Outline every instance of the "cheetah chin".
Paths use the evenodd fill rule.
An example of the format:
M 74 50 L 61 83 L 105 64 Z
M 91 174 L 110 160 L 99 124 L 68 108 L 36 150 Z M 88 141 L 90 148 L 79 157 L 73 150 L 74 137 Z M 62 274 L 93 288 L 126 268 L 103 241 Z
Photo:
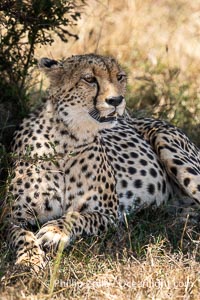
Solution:
M 93 111 L 89 112 L 89 115 L 98 122 L 102 123 L 107 122 L 111 123 L 116 122 L 118 117 L 120 116 L 118 112 L 115 110 L 107 115 L 108 116 L 100 116 L 99 112 L 96 110 L 91 110 Z

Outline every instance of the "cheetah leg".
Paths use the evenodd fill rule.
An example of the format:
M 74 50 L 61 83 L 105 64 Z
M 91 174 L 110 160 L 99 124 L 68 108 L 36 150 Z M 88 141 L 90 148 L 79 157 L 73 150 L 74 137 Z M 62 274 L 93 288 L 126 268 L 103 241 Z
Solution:
M 45 253 L 40 247 L 35 235 L 33 233 L 22 228 L 18 225 L 14 224 L 10 226 L 9 231 L 9 237 L 10 246 L 15 249 L 16 253 L 16 264 L 19 265 L 24 265 L 29 267 L 37 272 L 42 268 L 44 267 L 45 263 Z
M 163 121 L 150 119 L 146 119 L 129 119 L 130 123 L 135 126 L 134 127 L 145 139 L 149 141 L 154 150 L 157 154 L 169 175 L 179 187 L 182 190 L 191 198 L 195 200 L 200 206 L 200 149 L 180 130 L 172 125 L 167 124 Z
M 72 240 L 84 234 L 89 235 L 96 235 L 103 231 L 107 229 L 109 225 L 114 224 L 114 219 L 115 219 L 113 215 L 102 214 L 98 212 L 94 212 L 81 214 L 78 212 L 69 212 L 61 218 L 57 220 L 51 221 L 47 223 L 41 228 L 37 234 L 38 241 L 42 248 L 47 250 L 51 249 L 56 251 L 61 243 L 63 244 L 64 248 L 66 248 Z
M 154 147 L 160 158 L 160 159 L 165 166 L 166 170 L 170 176 L 188 196 L 192 198 L 200 205 L 200 151 L 188 140 L 186 135 L 184 140 L 174 134 L 169 135 L 165 133 L 159 133 L 155 139 L 155 143 Z M 185 143 L 187 149 L 184 149 L 181 145 Z M 167 139 L 170 142 L 166 142 Z

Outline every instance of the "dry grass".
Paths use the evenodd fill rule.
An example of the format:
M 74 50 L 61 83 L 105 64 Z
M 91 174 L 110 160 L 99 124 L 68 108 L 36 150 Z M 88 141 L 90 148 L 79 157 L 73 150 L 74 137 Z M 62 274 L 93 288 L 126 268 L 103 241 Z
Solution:
M 200 227 L 180 223 L 174 215 L 167 214 L 165 209 L 161 209 L 156 212 L 145 212 L 133 217 L 126 228 L 122 226 L 102 237 L 79 241 L 62 255 L 61 262 L 50 263 L 46 270 L 38 275 L 32 274 L 28 271 L 17 269 L 12 265 L 13 259 L 7 249 L 7 245 L 2 242 L 0 257 L 0 264 L 1 286 L 0 299 L 5 300 L 28 299 L 32 300 L 53 299 L 172 299 L 199 299 L 200 295 L 200 243 Z M 78 42 L 70 42 L 64 46 L 59 40 L 51 47 L 42 47 L 37 50 L 37 57 L 47 56 L 55 59 L 88 52 L 95 52 L 114 55 L 126 69 L 129 75 L 129 84 L 127 96 L 129 106 L 134 110 L 135 115 L 152 115 L 162 117 L 184 128 L 195 141 L 200 145 L 199 135 L 200 131 L 200 36 L 200 1 L 172 0 L 121 0 L 117 1 L 113 0 L 90 0 L 77 27 L 77 32 L 80 38 Z
M 67 57 L 71 55 L 93 52 L 112 55 L 117 58 L 126 69 L 129 75 L 129 82 L 127 100 L 129 107 L 134 110 L 136 115 L 150 115 L 166 119 L 185 130 L 196 143 L 200 145 L 199 135 L 200 131 L 200 19 L 200 0 L 192 1 L 180 0 L 176 1 L 172 0 L 126 0 L 122 1 L 108 0 L 89 0 L 83 11 L 82 17 L 77 26 L 76 31 L 79 36 L 79 41 L 65 44 L 57 40 L 52 47 L 42 47 L 35 52 L 37 57 L 47 56 L 56 59 Z
M 199 32 L 200 28 L 199 9 L 200 1 L 190 1 L 180 0 L 176 1 L 170 0 L 159 0 L 155 1 L 151 0 L 144 1 L 140 0 L 127 0 L 123 1 L 105 0 L 89 0 L 83 11 L 82 17 L 78 24 L 76 31 L 79 36 L 79 41 L 72 43 L 64 44 L 57 40 L 52 47 L 41 47 L 37 52 L 37 56 L 47 55 L 54 58 L 66 57 L 73 54 L 80 54 L 88 52 L 108 53 L 113 55 L 129 68 L 134 69 L 134 64 L 138 68 L 139 65 L 143 65 L 144 61 L 148 58 L 151 64 L 157 65 L 159 59 L 164 59 L 171 65 L 177 65 L 185 72 L 192 68 L 197 72 L 199 71 L 198 63 L 200 60 L 200 47 Z M 138 57 L 142 58 L 139 62 Z M 167 46 L 168 52 L 165 51 Z
M 10 281 L 19 281 L 11 287 L 7 289 L 1 296 L 2 300 L 13 299 L 17 300 L 26 299 L 34 300 L 51 299 L 138 299 L 198 299 L 200 294 L 199 269 L 199 265 L 192 260 L 182 258 L 180 255 L 172 256 L 166 256 L 162 259 L 158 258 L 149 246 L 149 257 L 143 261 L 135 261 L 131 258 L 126 260 L 124 263 L 109 261 L 104 258 L 104 263 L 101 258 L 94 256 L 95 262 L 100 264 L 102 270 L 98 273 L 96 269 L 92 270 L 92 275 L 88 273 L 86 265 L 82 263 L 74 266 L 70 260 L 69 263 L 74 270 L 73 273 L 81 274 L 84 278 L 69 278 L 69 273 L 64 277 L 55 280 L 55 291 L 52 293 L 48 292 L 49 288 L 49 283 L 46 278 L 33 276 L 30 281 L 30 274 L 26 273 L 13 275 Z M 41 286 L 36 296 L 33 287 Z M 88 264 L 93 264 L 94 262 L 89 260 Z
M 167 213 L 167 207 L 154 211 L 146 210 L 128 220 L 127 226 L 120 225 L 117 229 L 113 229 L 105 235 L 82 240 L 77 242 L 60 256 L 60 252 L 56 259 L 48 265 L 45 271 L 37 275 L 29 271 L 12 266 L 12 258 L 5 251 L 7 245 L 3 245 L 1 259 L 2 272 L 0 296 L 4 300 L 15 300 L 28 299 L 32 300 L 51 299 L 145 299 L 198 299 L 200 292 L 200 279 L 199 275 L 200 243 L 199 226 L 179 222 L 173 215 Z

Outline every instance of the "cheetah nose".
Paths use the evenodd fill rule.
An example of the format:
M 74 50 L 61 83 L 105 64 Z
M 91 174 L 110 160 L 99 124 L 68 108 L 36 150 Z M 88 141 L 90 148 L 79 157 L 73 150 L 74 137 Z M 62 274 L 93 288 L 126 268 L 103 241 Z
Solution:
M 111 105 L 115 107 L 116 107 L 121 104 L 123 100 L 123 96 L 119 96 L 117 97 L 112 97 L 108 98 L 105 100 L 107 104 Z

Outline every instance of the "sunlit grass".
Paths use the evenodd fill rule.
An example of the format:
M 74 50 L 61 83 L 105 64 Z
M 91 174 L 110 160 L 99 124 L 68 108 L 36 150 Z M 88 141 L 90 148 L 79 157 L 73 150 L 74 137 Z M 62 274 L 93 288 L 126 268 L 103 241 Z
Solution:
M 35 52 L 37 57 L 47 56 L 57 59 L 69 56 L 73 54 L 80 54 L 94 52 L 112 55 L 117 58 L 127 71 L 129 76 L 129 86 L 127 96 L 128 106 L 139 115 L 149 115 L 165 119 L 184 129 L 189 136 L 199 145 L 200 123 L 200 45 L 199 33 L 200 27 L 199 9 L 200 1 L 169 0 L 157 1 L 150 0 L 146 1 L 138 0 L 133 1 L 127 0 L 123 1 L 105 0 L 96 1 L 90 0 L 83 11 L 82 18 L 79 22 L 76 30 L 79 36 L 79 41 L 72 43 L 64 44 L 56 39 L 52 47 L 42 47 Z
M 200 293 L 199 270 L 199 239 L 198 228 L 188 223 L 181 223 L 167 212 L 167 207 L 155 211 L 147 210 L 134 217 L 128 218 L 125 226 L 121 225 L 102 236 L 79 240 L 66 251 L 59 251 L 55 260 L 49 262 L 45 270 L 37 274 L 12 266 L 12 261 L 8 260 L 4 254 L 4 258 L 7 262 L 1 282 L 2 290 L 1 294 L 4 299 L 18 299 L 64 299 L 68 298 L 73 299 L 124 299 L 153 299 L 154 296 L 158 299 L 175 299 L 187 297 L 196 297 Z

